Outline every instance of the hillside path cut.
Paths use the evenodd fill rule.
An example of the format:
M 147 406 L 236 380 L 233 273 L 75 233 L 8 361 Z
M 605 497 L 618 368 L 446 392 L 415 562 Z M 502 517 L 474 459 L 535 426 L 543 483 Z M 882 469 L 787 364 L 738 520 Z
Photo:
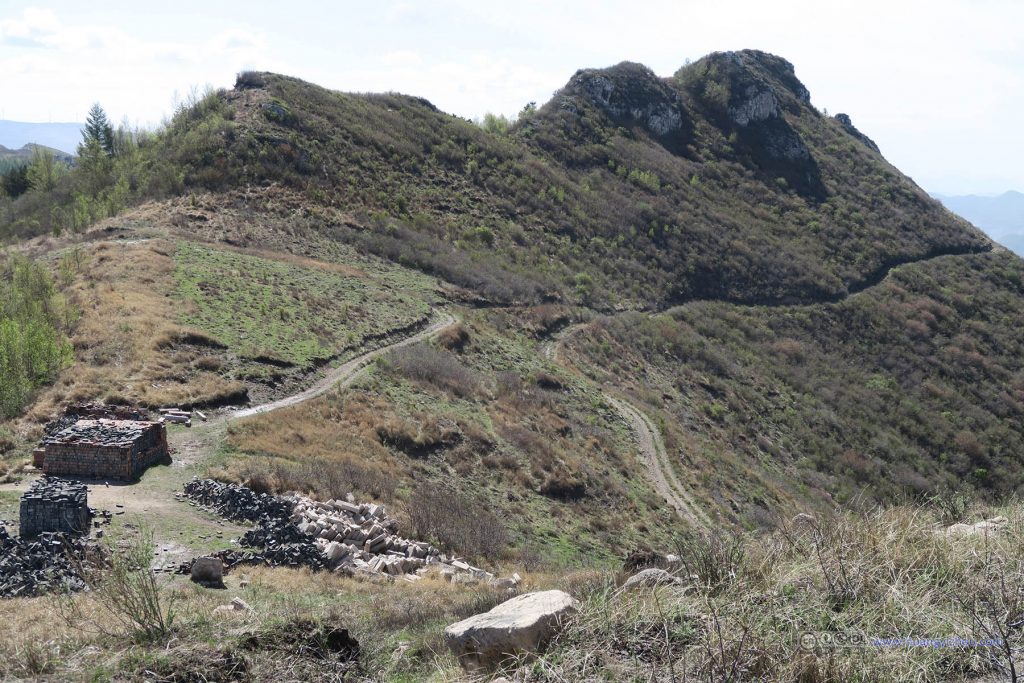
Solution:
M 693 527 L 711 530 L 715 525 L 679 479 L 671 463 L 660 431 L 643 411 L 625 399 L 603 391 L 603 397 L 630 426 L 635 435 L 638 448 L 647 466 L 646 470 L 652 485 L 657 493 L 662 496 L 683 520 Z M 541 353 L 548 359 L 565 367 L 570 367 L 566 361 L 562 349 L 562 342 L 587 327 L 587 323 L 578 323 L 566 327 L 541 346 Z
M 358 378 L 371 362 L 392 350 L 417 343 L 431 338 L 457 322 L 453 315 L 442 313 L 429 325 L 415 334 L 390 344 L 385 345 L 364 353 L 327 372 L 324 377 L 303 391 L 272 402 L 250 407 L 227 414 L 226 419 L 231 420 L 265 413 L 282 408 L 293 406 L 323 395 L 335 387 L 345 388 Z
M 649 475 L 656 490 L 675 510 L 680 517 L 695 528 L 712 529 L 714 524 L 679 480 L 669 460 L 667 450 L 659 430 L 644 413 L 628 402 L 604 392 L 604 397 L 631 426 L 636 435 L 638 447 L 648 466 Z

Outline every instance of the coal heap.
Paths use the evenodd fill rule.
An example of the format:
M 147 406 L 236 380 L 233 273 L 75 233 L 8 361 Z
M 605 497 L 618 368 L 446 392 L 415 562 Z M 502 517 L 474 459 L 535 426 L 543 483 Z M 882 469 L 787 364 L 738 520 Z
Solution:
M 302 566 L 318 571 L 325 567 L 324 556 L 311 535 L 304 533 L 290 521 L 293 504 L 269 494 L 259 494 L 245 486 L 214 481 L 194 479 L 184 486 L 184 496 L 211 509 L 221 515 L 232 520 L 256 522 L 256 526 L 239 538 L 239 545 L 254 550 L 225 550 L 211 555 L 222 560 L 226 569 L 241 565 L 257 565 L 297 567 Z M 191 562 L 185 562 L 177 568 L 177 573 L 186 574 L 191 571 Z
M 291 513 L 292 505 L 273 495 L 257 493 L 248 487 L 236 484 L 224 483 L 209 479 L 200 480 L 195 478 L 184 486 L 184 496 L 199 504 L 207 507 L 221 516 L 234 521 L 245 522 L 257 522 L 265 517 L 287 521 Z
M 0 525 L 0 598 L 27 597 L 60 590 L 80 591 L 87 586 L 79 572 L 81 560 L 97 549 L 96 545 L 73 535 L 58 533 L 43 533 L 31 540 L 9 535 L 5 526 Z

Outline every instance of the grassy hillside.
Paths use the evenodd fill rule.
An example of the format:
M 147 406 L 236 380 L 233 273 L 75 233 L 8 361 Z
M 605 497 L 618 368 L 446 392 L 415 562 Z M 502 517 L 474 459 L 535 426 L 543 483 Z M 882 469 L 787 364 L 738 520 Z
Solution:
M 901 508 L 853 512 L 799 520 L 761 538 L 725 536 L 689 539 L 677 546 L 686 562 L 681 585 L 620 591 L 625 574 L 612 568 L 551 572 L 525 572 L 524 590 L 563 589 L 581 601 L 580 610 L 537 658 L 510 660 L 501 675 L 524 681 L 622 680 L 753 681 L 808 681 L 814 683 L 937 681 L 1005 681 L 1009 659 L 997 641 L 1019 650 L 1020 631 L 1012 626 L 1021 616 L 1022 510 L 1012 507 L 976 511 L 1007 516 L 1007 524 L 994 535 L 953 536 L 942 533 L 943 518 L 935 509 Z M 228 591 L 207 590 L 184 581 L 163 586 L 161 596 L 175 608 L 172 638 L 145 639 L 131 633 L 104 611 L 104 595 L 81 595 L 81 609 L 55 620 L 56 600 L 18 598 L 0 601 L 0 615 L 9 628 L 0 642 L 0 676 L 17 680 L 50 677 L 65 680 L 308 680 L 441 681 L 470 680 L 444 646 L 444 626 L 492 607 L 507 597 L 491 586 L 451 583 L 432 575 L 417 583 L 360 581 L 326 572 L 256 567 L 227 577 Z M 358 659 L 345 668 L 324 646 L 326 632 L 345 628 L 361 645 Z M 230 595 L 241 597 L 253 610 L 210 616 Z
M 98 492 L 126 504 L 175 552 L 202 554 L 227 543 L 207 533 L 218 521 L 171 495 L 193 473 L 243 481 L 257 489 L 384 502 L 408 532 L 504 573 L 522 569 L 531 588 L 563 585 L 584 601 L 584 610 L 539 664 L 521 663 L 521 679 L 578 680 L 600 669 L 640 680 L 676 675 L 691 680 L 957 680 L 993 671 L 994 659 L 974 651 L 802 651 L 794 639 L 803 630 L 895 636 L 970 636 L 1017 622 L 1019 511 L 997 541 L 952 540 L 931 531 L 966 515 L 965 495 L 992 502 L 1021 486 L 1024 267 L 893 169 L 848 117 L 818 113 L 788 62 L 760 52 L 712 54 L 664 79 L 635 63 L 579 72 L 547 103 L 506 127 L 461 121 L 412 96 L 338 94 L 283 75 L 247 73 L 230 92 L 213 92 L 182 107 L 165 128 L 146 135 L 121 135 L 115 155 L 92 159 L 0 206 L 0 234 L 55 275 L 70 316 L 50 322 L 70 341 L 73 363 L 36 374 L 23 411 L 0 427 L 4 474 L 15 476 L 42 424 L 61 404 L 84 399 L 230 407 L 293 395 L 329 370 L 445 312 L 460 320 L 431 339 L 383 354 L 362 374 L 310 401 L 247 418 L 171 429 L 175 466 L 150 470 L 139 484 Z M 325 625 L 351 627 L 365 647 L 359 664 L 367 676 L 397 681 L 457 675 L 439 640 L 443 625 L 498 602 L 495 590 L 426 580 L 414 587 L 276 570 L 256 570 L 229 585 L 257 608 L 228 630 L 209 617 L 216 596 L 176 583 L 163 591 L 182 600 L 173 642 L 137 642 L 124 632 L 96 639 L 40 613 L 39 601 L 0 604 L 11 623 L 1 675 L 72 674 L 96 678 L 195 678 L 201 670 L 230 678 L 241 664 L 265 678 L 329 678 L 326 664 L 293 646 Z M 622 554 L 642 547 L 681 553 L 686 590 L 613 597 Z M 700 534 L 659 495 L 656 469 L 667 463 L 669 478 L 715 527 Z M 798 529 L 787 520 L 808 510 L 822 520 Z M 0 490 L 0 508 L 13 515 L 16 491 Z M 927 506 L 875 512 L 907 498 Z M 74 663 L 60 654 L 99 644 Z
M 1024 304 L 1024 265 L 1013 254 L 1002 253 L 964 257 L 944 257 L 898 268 L 882 284 L 837 304 L 773 307 L 743 307 L 722 303 L 690 304 L 655 317 L 628 315 L 602 319 L 568 342 L 594 381 L 624 385 L 660 419 L 686 471 L 704 472 L 707 495 L 729 501 L 733 518 L 764 522 L 774 510 L 794 504 L 852 504 L 863 497 L 881 502 L 975 489 L 999 497 L 1013 494 L 1022 485 L 1020 416 L 1024 370 L 1024 339 L 1011 321 L 1020 318 Z
M 130 199 L 199 187 L 214 190 L 279 181 L 302 192 L 312 204 L 336 208 L 346 215 L 330 228 L 336 238 L 413 265 L 498 302 L 533 302 L 553 296 L 602 308 L 662 306 L 702 297 L 753 302 L 833 299 L 873 278 L 889 265 L 936 254 L 985 250 L 989 242 L 898 173 L 850 123 L 815 111 L 789 63 L 761 52 L 714 54 L 662 80 L 635 64 L 578 72 L 550 102 L 502 135 L 440 112 L 423 100 L 400 95 L 345 95 L 275 74 L 243 74 L 233 92 L 213 93 L 179 113 L 164 131 L 139 141 L 137 153 L 151 164 L 128 163 L 98 181 L 128 182 L 127 193 L 98 190 L 99 209 L 114 209 Z M 0 232 L 22 234 L 43 223 L 31 196 L 16 203 Z M 73 190 L 74 176 L 56 191 L 58 198 Z
M 77 362 L 32 412 L 39 419 L 60 401 L 93 396 L 206 405 L 273 398 L 300 387 L 328 363 L 382 333 L 422 320 L 432 305 L 519 309 L 553 301 L 597 312 L 676 309 L 663 316 L 613 314 L 570 343 L 569 357 L 596 380 L 645 402 L 675 459 L 679 477 L 713 508 L 744 524 L 763 523 L 777 510 L 847 500 L 863 491 L 882 501 L 907 494 L 932 495 L 961 482 L 993 495 L 1011 490 L 1021 470 L 1008 454 L 1016 444 L 1014 380 L 1021 370 L 1011 323 L 1019 296 L 1015 263 L 1003 255 L 969 256 L 991 250 L 990 241 L 901 176 L 847 117 L 818 113 L 789 63 L 761 52 L 715 53 L 662 79 L 636 63 L 577 72 L 552 100 L 509 126 L 484 127 L 444 114 L 422 99 L 397 95 L 346 95 L 276 74 L 242 73 L 234 90 L 207 94 L 182 107 L 166 127 L 148 136 L 120 138 L 122 150 L 101 169 L 74 168 L 49 193 L 33 190 L 6 208 L 0 230 L 16 236 L 67 226 L 156 197 L 102 224 L 125 241 L 87 249 L 95 259 L 72 289 L 86 314 L 74 338 Z M 487 415 L 494 390 L 467 396 L 443 384 L 432 399 L 451 413 L 472 413 L 489 449 L 506 439 Z M 545 452 L 550 465 L 516 484 L 535 493 L 560 475 L 571 489 L 599 469 L 600 456 L 588 453 L 579 463 Z M 499 310 L 470 317 L 506 345 L 534 345 L 553 328 L 517 336 Z M 470 360 L 495 372 L 508 371 L 486 346 Z M 409 418 L 404 395 L 380 388 L 395 414 Z M 518 424 L 532 424 L 525 406 L 500 406 Z M 398 441 L 371 437 L 369 441 L 399 454 Z M 458 448 L 442 442 L 435 449 L 443 455 Z

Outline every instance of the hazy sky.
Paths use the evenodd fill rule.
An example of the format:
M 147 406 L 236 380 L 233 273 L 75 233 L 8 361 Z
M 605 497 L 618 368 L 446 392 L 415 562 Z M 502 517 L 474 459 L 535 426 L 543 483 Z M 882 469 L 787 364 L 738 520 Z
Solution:
M 1024 101 L 1024 0 L 862 0 L 854 1 L 677 0 L 664 2 L 580 0 L 560 2 L 460 0 L 345 2 L 179 0 L 158 3 L 0 0 L 0 118 L 27 121 L 81 121 L 92 101 L 100 101 L 114 120 L 154 124 L 194 86 L 230 87 L 238 70 L 252 69 L 280 71 L 336 89 L 355 91 L 398 91 L 426 97 L 443 110 L 471 118 L 489 111 L 513 114 L 529 101 L 545 102 L 578 68 L 607 66 L 623 60 L 642 61 L 663 76 L 711 51 L 750 48 L 767 50 L 790 59 L 819 109 L 850 114 L 858 127 L 877 142 L 888 159 L 932 192 L 963 193 L 1024 189 L 1024 134 L 1020 126 Z

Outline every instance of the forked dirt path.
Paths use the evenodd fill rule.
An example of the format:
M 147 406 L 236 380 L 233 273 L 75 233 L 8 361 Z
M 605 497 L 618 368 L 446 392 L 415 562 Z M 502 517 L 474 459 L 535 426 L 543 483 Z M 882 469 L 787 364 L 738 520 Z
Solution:
M 679 517 L 695 528 L 711 529 L 714 525 L 710 518 L 689 493 L 678 477 L 669 459 L 660 431 L 642 411 L 624 399 L 602 392 L 604 397 L 631 427 L 636 436 L 638 447 L 648 466 L 647 471 L 652 484 L 657 492 L 674 508 Z M 546 358 L 568 368 L 569 364 L 565 362 L 562 351 L 562 342 L 588 326 L 581 322 L 565 328 L 541 346 L 541 352 Z
M 242 534 L 246 528 L 226 521 L 175 496 L 193 476 L 201 475 L 225 437 L 228 421 L 299 404 L 323 395 L 335 387 L 347 387 L 360 377 L 372 361 L 391 350 L 429 339 L 457 322 L 449 313 L 439 313 L 431 324 L 413 335 L 362 353 L 330 371 L 312 386 L 301 392 L 277 401 L 236 411 L 224 412 L 205 422 L 196 422 L 191 429 L 176 425 L 168 425 L 168 440 L 174 454 L 173 463 L 167 467 L 151 467 L 145 471 L 139 481 L 132 483 L 89 481 L 89 506 L 114 512 L 115 525 L 124 527 L 144 525 L 152 531 L 155 544 L 153 567 L 169 567 L 194 555 L 230 547 L 231 539 Z M 0 485 L 0 491 L 23 492 L 33 481 L 29 479 L 17 483 Z

